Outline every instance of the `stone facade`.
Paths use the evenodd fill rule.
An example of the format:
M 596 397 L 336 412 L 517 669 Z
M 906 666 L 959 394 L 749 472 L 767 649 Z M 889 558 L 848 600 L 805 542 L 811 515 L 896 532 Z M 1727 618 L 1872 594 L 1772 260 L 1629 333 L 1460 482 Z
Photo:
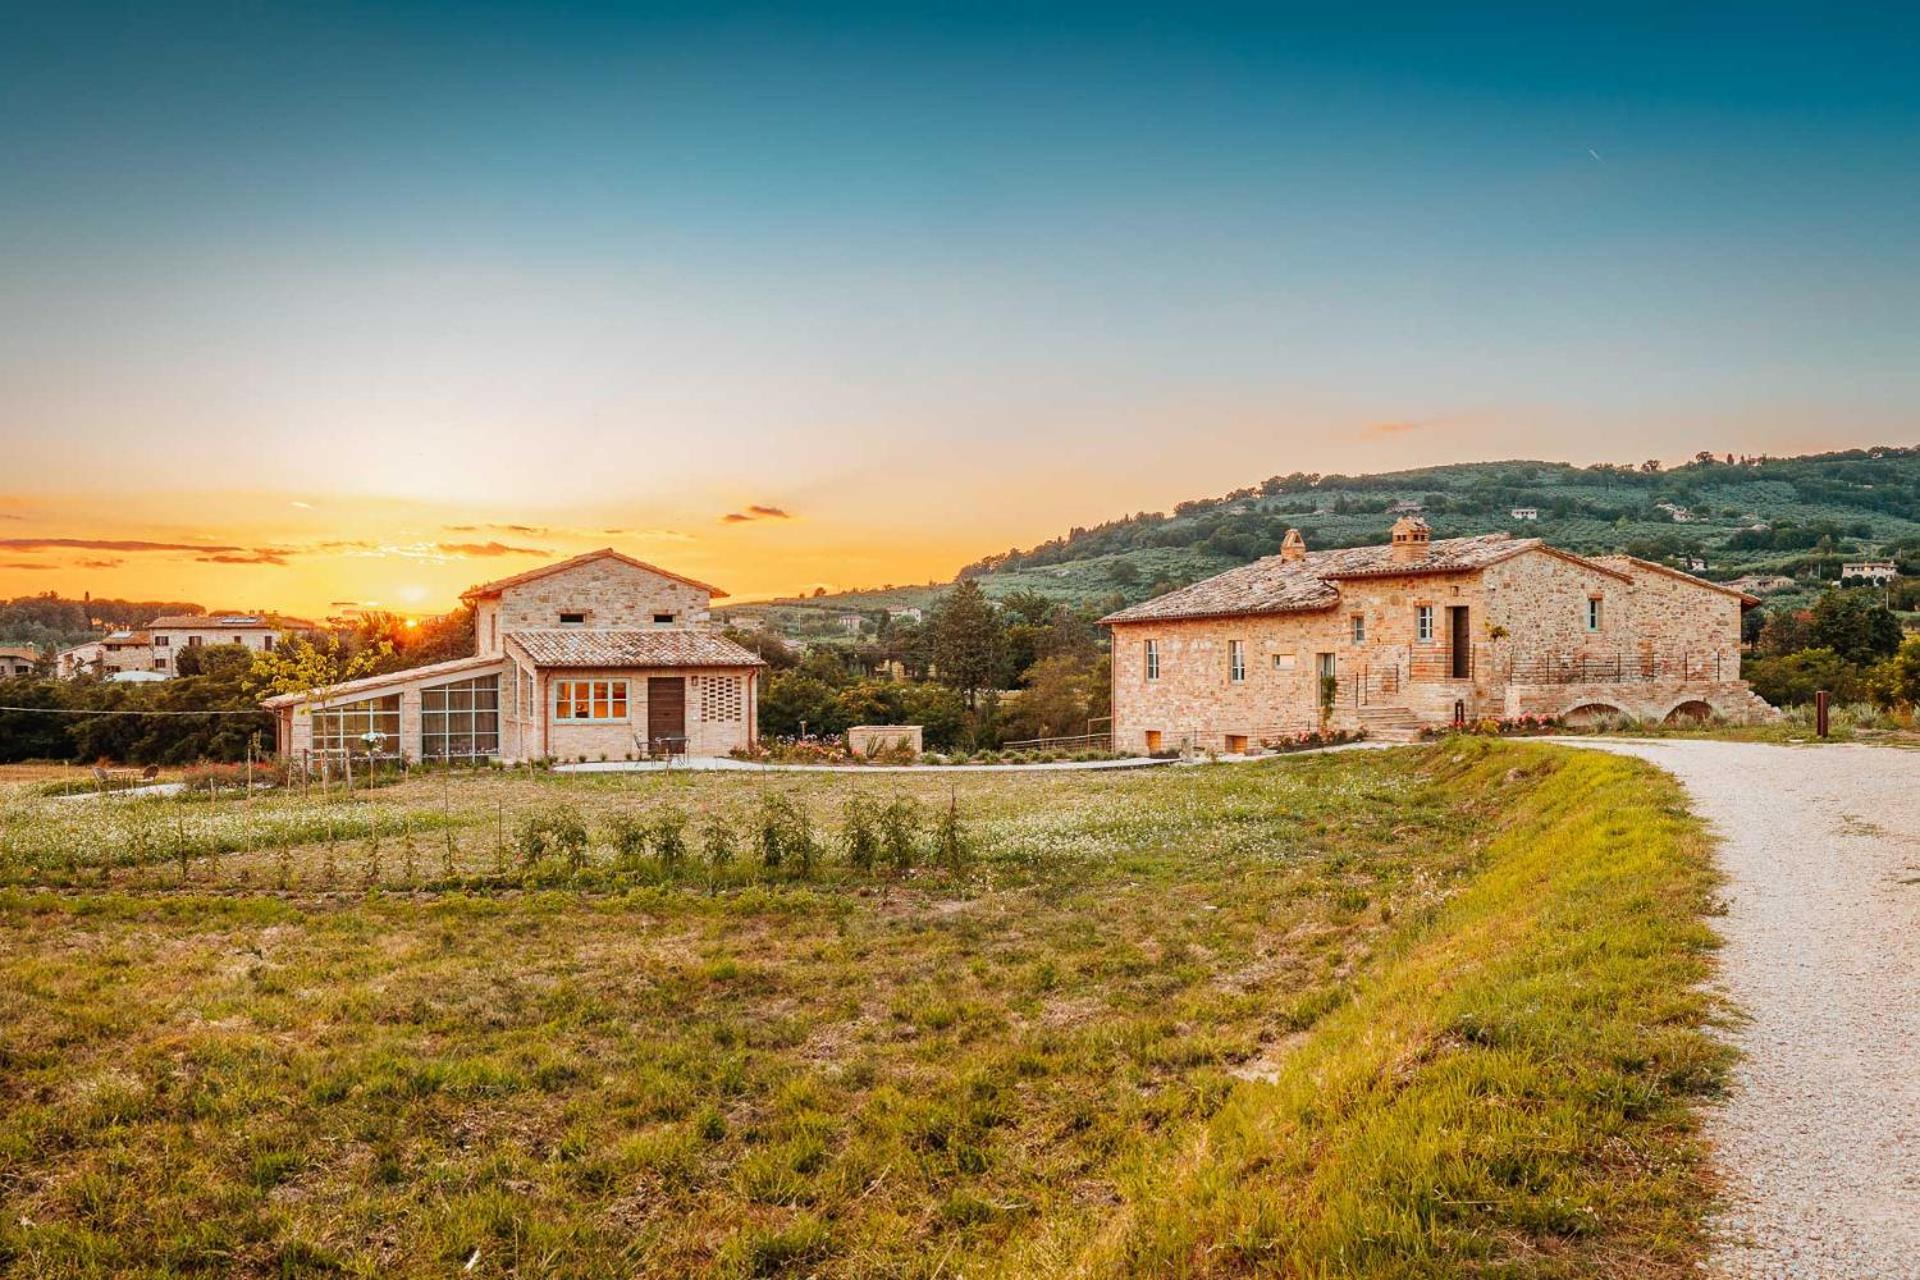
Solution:
M 1129 618 L 1126 611 L 1107 620 L 1113 637 L 1112 688 L 1115 748 L 1134 753 L 1174 750 L 1236 751 L 1322 724 L 1402 737 L 1454 719 L 1564 713 L 1593 708 L 1654 720 L 1707 707 L 1736 719 L 1771 714 L 1739 678 L 1740 614 L 1747 601 L 1737 592 L 1637 560 L 1586 560 L 1531 541 L 1474 551 L 1477 566 L 1426 573 L 1418 539 L 1407 539 L 1345 576 L 1331 577 L 1338 599 L 1288 611 L 1220 614 L 1221 590 L 1204 583 L 1188 590 L 1215 613 L 1202 617 Z M 1311 571 L 1313 559 L 1290 544 L 1277 559 Z
M 501 653 L 505 631 L 573 625 L 596 629 L 702 626 L 710 622 L 711 589 L 622 559 L 602 558 L 586 560 L 500 589 L 498 594 L 474 598 L 476 634 L 481 653 Z M 566 621 L 562 615 L 581 615 L 578 621 Z
M 862 725 L 850 727 L 845 733 L 849 752 L 857 757 L 870 758 L 883 752 L 896 752 L 903 749 L 916 757 L 923 752 L 923 725 Z

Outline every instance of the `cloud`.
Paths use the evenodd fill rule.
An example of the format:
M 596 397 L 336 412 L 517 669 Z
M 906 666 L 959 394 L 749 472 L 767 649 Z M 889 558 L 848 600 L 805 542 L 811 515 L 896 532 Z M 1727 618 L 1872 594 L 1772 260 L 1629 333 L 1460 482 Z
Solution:
M 61 566 L 47 563 L 17 562 L 0 563 L 0 569 L 26 571 L 51 570 Z
M 1381 437 L 1406 434 L 1423 428 L 1431 424 L 1417 421 L 1384 421 L 1371 424 L 1363 428 L 1360 434 L 1370 437 Z
M 87 569 L 109 569 L 116 568 L 125 563 L 121 558 L 96 558 L 88 559 L 84 558 L 74 561 L 75 567 Z
M 522 555 L 529 556 L 546 556 L 553 553 L 547 549 L 515 546 L 493 541 L 482 543 L 437 543 L 439 551 L 449 555 L 469 557 L 492 557 Z
M 500 523 L 491 522 L 479 524 L 447 525 L 444 531 L 456 533 L 475 533 L 483 531 L 495 531 L 530 537 L 546 537 L 556 532 L 549 527 L 516 523 Z
M 18 538 L 14 539 L 0 539 L 0 550 L 47 550 L 72 549 L 114 552 L 190 552 L 198 554 L 213 553 L 244 553 L 248 548 L 236 546 L 159 542 L 132 540 L 58 538 Z
M 744 511 L 729 512 L 720 517 L 721 522 L 732 524 L 751 522 L 766 519 L 788 520 L 792 518 L 791 513 L 782 508 L 768 505 L 753 504 L 746 507 Z
M 198 556 L 196 560 L 203 563 L 231 565 L 261 565 L 284 566 L 288 563 L 286 557 L 292 552 L 271 548 L 261 548 L 240 552 L 227 552 Z
M 313 504 L 304 501 L 296 500 L 292 500 L 289 505 L 293 508 L 301 510 L 313 510 Z

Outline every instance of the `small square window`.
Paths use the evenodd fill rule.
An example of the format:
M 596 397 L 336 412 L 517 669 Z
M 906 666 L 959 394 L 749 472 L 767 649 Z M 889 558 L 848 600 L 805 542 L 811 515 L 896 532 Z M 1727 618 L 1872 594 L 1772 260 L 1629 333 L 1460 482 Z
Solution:
M 1434 638 L 1434 611 L 1432 605 L 1421 605 L 1416 607 L 1416 639 L 1422 642 L 1431 642 Z
M 559 623 L 563 626 L 584 626 L 586 619 L 585 612 L 561 612 L 559 616 Z
M 1351 616 L 1351 639 L 1354 644 L 1363 644 L 1366 639 L 1366 629 L 1364 615 L 1356 614 Z
M 675 620 L 675 615 L 671 613 L 654 613 L 652 617 L 653 624 L 672 624 Z

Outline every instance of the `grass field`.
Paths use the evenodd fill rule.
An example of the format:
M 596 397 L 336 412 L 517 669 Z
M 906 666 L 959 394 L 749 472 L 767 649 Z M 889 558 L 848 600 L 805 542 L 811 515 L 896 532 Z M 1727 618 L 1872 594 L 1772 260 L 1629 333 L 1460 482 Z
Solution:
M 1689 1104 L 1717 1089 L 1727 1055 L 1706 1032 L 1710 883 L 1702 837 L 1669 781 L 1633 761 L 1514 743 L 1454 740 L 1437 746 L 1124 774 L 741 777 L 422 776 L 360 795 L 58 802 L 12 782 L 0 797 L 0 1268 L 17 1275 L 918 1275 L 1668 1276 L 1692 1271 L 1710 1192 Z M 847 804 L 908 802 L 869 868 L 844 845 Z M 785 840 L 779 867 L 763 865 L 769 825 Z M 938 815 L 961 819 L 943 849 Z

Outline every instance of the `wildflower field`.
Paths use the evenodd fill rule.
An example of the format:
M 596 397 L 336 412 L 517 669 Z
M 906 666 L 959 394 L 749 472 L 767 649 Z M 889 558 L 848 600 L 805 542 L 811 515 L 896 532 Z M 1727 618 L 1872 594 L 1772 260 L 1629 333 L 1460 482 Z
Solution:
M 0 1273 L 23 1275 L 417 1276 L 1672 1275 L 1691 1268 L 1707 1194 L 1689 1103 L 1717 1087 L 1725 1054 L 1705 1033 L 1709 878 L 1700 835 L 1669 782 L 1637 762 L 1534 745 L 1461 739 L 1417 748 L 1117 773 L 823 775 L 426 773 L 348 796 L 296 790 L 62 801 L 33 778 L 0 783 Z

